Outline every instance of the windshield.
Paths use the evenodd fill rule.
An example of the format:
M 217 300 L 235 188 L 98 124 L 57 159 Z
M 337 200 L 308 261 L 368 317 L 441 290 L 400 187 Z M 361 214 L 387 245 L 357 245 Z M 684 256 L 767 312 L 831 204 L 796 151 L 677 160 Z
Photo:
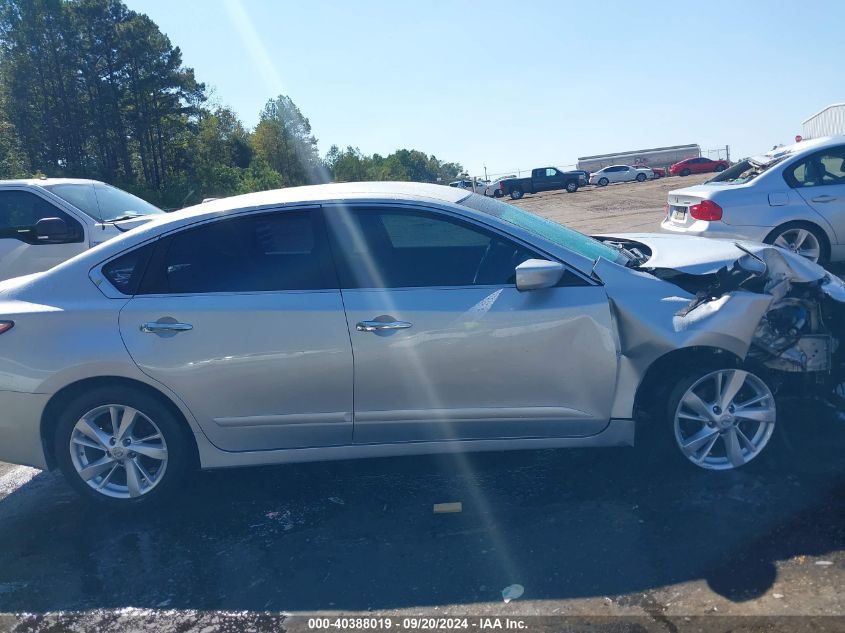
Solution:
M 86 184 L 74 183 L 64 183 L 60 184 L 45 185 L 44 188 L 71 204 L 95 220 L 106 222 L 112 222 L 137 217 L 164 213 L 162 210 L 123 190 L 101 183 Z
M 622 252 L 593 238 L 563 225 L 523 210 L 518 207 L 494 199 L 474 194 L 460 201 L 462 205 L 498 218 L 587 258 L 593 262 L 600 257 L 622 265 L 627 264 L 631 259 Z

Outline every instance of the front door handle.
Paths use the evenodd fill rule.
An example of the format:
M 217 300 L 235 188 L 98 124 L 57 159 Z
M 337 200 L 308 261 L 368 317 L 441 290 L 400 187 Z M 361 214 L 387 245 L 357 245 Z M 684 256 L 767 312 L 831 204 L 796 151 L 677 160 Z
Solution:
M 412 324 L 406 321 L 383 321 L 370 320 L 366 321 L 363 321 L 356 324 L 356 330 L 360 332 L 372 332 L 388 330 L 395 330 L 411 328 Z
M 178 332 L 188 331 L 193 329 L 193 324 L 174 322 L 148 322 L 140 325 L 140 330 L 145 333 Z
M 835 201 L 837 198 L 834 196 L 826 195 L 822 195 L 810 199 L 814 202 L 819 203 L 825 203 Z

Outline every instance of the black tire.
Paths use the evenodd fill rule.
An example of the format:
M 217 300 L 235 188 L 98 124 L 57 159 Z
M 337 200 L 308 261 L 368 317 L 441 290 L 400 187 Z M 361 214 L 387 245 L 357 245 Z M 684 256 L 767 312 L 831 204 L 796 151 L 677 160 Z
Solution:
M 493 197 L 496 198 L 501 198 L 503 195 L 502 191 L 500 189 L 496 189 L 493 194 Z
M 707 469 L 703 466 L 694 463 L 684 455 L 675 436 L 675 416 L 679 409 L 683 397 L 699 380 L 711 373 L 723 370 L 733 370 L 740 369 L 754 376 L 768 388 L 773 398 L 774 390 L 764 374 L 747 368 L 741 368 L 728 364 L 705 364 L 695 371 L 687 373 L 677 380 L 669 391 L 665 409 L 662 418 L 662 424 L 657 425 L 658 429 L 652 429 L 651 441 L 655 442 L 669 459 L 677 465 Z M 771 433 L 758 454 L 752 457 L 745 464 L 726 469 L 724 472 L 748 467 L 752 464 L 763 464 L 775 452 L 772 448 L 775 433 Z M 778 431 L 777 416 L 773 424 L 774 431 Z M 655 437 L 655 432 L 660 435 Z
M 689 176 L 691 173 L 691 172 L 688 168 L 684 168 L 680 173 L 679 175 L 683 177 Z
M 522 198 L 524 194 L 523 190 L 519 187 L 513 187 L 510 193 L 511 198 L 515 200 L 518 200 Z
M 647 178 L 645 174 L 641 173 L 639 173 L 636 177 L 636 181 L 639 182 L 644 182 L 646 179 Z
M 565 190 L 569 193 L 574 193 L 577 191 L 579 187 L 577 182 L 573 181 L 568 181 L 565 185 Z
M 811 223 L 798 221 L 786 223 L 774 229 L 764 240 L 765 243 L 774 245 L 775 241 L 785 232 L 796 229 L 804 229 L 810 232 L 818 241 L 820 248 L 820 254 L 816 262 L 825 268 L 830 262 L 830 245 L 826 236 L 823 231 Z
M 598 185 L 603 187 L 609 185 L 609 180 L 605 177 L 603 177 L 598 180 Z
M 191 435 L 184 425 L 161 400 L 143 391 L 122 385 L 115 385 L 96 388 L 77 397 L 63 407 L 53 438 L 56 461 L 68 482 L 79 494 L 98 503 L 115 508 L 123 508 L 159 502 L 174 492 L 179 482 L 185 482 L 192 461 L 189 443 Z M 145 493 L 133 498 L 117 498 L 97 491 L 84 481 L 74 465 L 70 446 L 73 430 L 78 421 L 88 412 L 105 405 L 115 405 L 132 407 L 154 422 L 163 436 L 167 454 L 166 466 L 160 480 Z M 97 452 L 101 449 L 90 449 Z
M 717 172 L 721 172 L 725 170 L 726 168 L 724 165 L 720 164 L 716 166 L 715 171 Z

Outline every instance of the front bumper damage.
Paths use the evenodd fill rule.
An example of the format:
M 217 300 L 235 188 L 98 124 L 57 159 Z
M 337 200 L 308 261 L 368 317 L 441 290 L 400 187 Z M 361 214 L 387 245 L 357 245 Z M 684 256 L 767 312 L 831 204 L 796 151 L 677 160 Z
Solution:
M 796 396 L 827 397 L 845 374 L 843 370 L 843 343 L 845 339 L 845 284 L 837 277 L 805 259 L 782 249 L 762 244 L 740 243 L 733 262 L 716 261 L 711 269 L 703 269 L 699 262 L 692 271 L 684 266 L 649 268 L 648 262 L 633 270 L 599 259 L 593 273 L 604 282 L 617 326 L 620 355 L 620 376 L 617 387 L 623 397 L 632 397 L 630 384 L 664 354 L 683 348 L 705 348 L 730 353 L 740 363 L 752 365 L 769 373 L 776 388 L 793 391 Z M 647 250 L 647 245 L 637 241 L 632 243 Z

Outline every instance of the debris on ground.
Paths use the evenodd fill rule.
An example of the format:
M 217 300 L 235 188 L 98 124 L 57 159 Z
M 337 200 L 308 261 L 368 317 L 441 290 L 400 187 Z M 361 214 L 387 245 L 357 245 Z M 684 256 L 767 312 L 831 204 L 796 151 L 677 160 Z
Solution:
M 524 587 L 519 584 L 513 584 L 503 589 L 502 592 L 503 599 L 506 604 L 513 600 L 517 599 L 524 594 Z

